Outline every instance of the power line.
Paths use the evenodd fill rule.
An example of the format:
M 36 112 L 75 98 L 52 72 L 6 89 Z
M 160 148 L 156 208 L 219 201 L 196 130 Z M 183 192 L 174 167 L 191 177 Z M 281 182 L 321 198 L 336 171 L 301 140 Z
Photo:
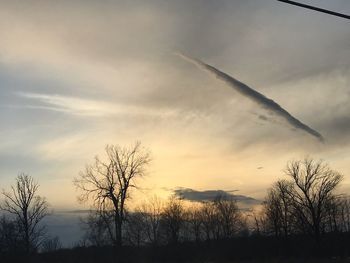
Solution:
M 294 1 L 286 0 L 276 0 L 278 1 L 286 3 L 297 6 L 309 9 L 320 12 L 329 14 L 335 16 L 341 17 L 350 20 L 350 15 L 346 15 L 346 14 L 339 13 L 325 9 L 324 9 L 309 5 L 300 3 Z

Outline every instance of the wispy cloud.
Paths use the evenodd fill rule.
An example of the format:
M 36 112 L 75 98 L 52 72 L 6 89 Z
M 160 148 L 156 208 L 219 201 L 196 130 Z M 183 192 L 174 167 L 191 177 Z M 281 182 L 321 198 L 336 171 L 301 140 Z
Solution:
M 293 116 L 273 100 L 268 98 L 250 87 L 216 68 L 205 63 L 197 59 L 194 59 L 180 53 L 177 53 L 180 57 L 196 65 L 201 69 L 206 71 L 220 79 L 230 86 L 235 90 L 244 96 L 248 98 L 259 105 L 269 110 L 273 113 L 281 117 L 289 123 L 294 128 L 302 130 L 311 135 L 315 137 L 322 142 L 325 141 L 323 137 L 320 133 L 303 123 L 299 120 Z
M 100 117 L 106 117 L 116 115 L 137 115 L 160 116 L 168 116 L 176 113 L 172 110 L 165 110 L 161 111 L 153 108 L 148 107 L 144 107 L 132 105 L 126 105 L 97 100 L 87 99 L 82 98 L 59 95 L 32 93 L 19 92 L 18 95 L 27 99 L 40 103 L 35 105 L 20 106 L 22 107 L 46 110 L 56 111 L 73 115 L 81 116 Z

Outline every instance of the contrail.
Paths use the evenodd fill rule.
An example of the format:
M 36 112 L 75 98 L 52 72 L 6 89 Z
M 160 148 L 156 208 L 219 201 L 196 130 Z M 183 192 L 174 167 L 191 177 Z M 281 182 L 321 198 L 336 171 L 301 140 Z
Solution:
M 323 136 L 318 132 L 300 121 L 294 117 L 273 100 L 268 98 L 262 94 L 251 88 L 239 81 L 225 73 L 197 59 L 191 58 L 187 56 L 180 53 L 175 53 L 182 58 L 196 65 L 201 69 L 206 71 L 220 79 L 230 86 L 235 90 L 244 96 L 250 99 L 261 106 L 268 109 L 281 117 L 286 120 L 289 124 L 295 128 L 302 130 L 315 137 L 322 142 L 324 142 Z

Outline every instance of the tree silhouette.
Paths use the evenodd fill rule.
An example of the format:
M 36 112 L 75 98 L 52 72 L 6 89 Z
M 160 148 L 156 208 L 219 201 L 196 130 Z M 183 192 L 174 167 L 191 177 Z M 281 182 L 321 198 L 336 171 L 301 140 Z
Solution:
M 43 218 L 48 215 L 48 204 L 45 198 L 38 196 L 37 193 L 39 186 L 30 175 L 23 174 L 17 175 L 15 186 L 11 186 L 11 191 L 2 191 L 5 198 L 1 206 L 2 210 L 7 212 L 14 216 L 18 227 L 22 242 L 23 242 L 26 253 L 35 252 L 43 240 L 45 233 L 45 226 L 40 224 Z
M 156 196 L 154 196 L 150 199 L 139 208 L 139 212 L 142 213 L 144 220 L 144 224 L 146 236 L 147 241 L 154 246 L 158 245 L 160 243 L 161 235 L 161 224 L 163 205 L 162 201 Z
M 146 166 L 150 163 L 150 153 L 142 147 L 140 142 L 138 142 L 130 148 L 123 148 L 117 145 L 108 145 L 106 148 L 107 160 L 103 161 L 96 157 L 94 163 L 86 166 L 85 171 L 81 172 L 78 178 L 73 179 L 75 186 L 81 191 L 80 200 L 83 201 L 93 200 L 94 204 L 99 211 L 111 211 L 113 215 L 114 225 L 114 245 L 118 246 L 122 246 L 122 227 L 125 220 L 125 207 L 126 201 L 129 196 L 129 189 L 136 186 L 135 181 L 138 177 L 142 177 L 145 173 Z
M 285 180 L 279 180 L 269 189 L 266 197 L 264 203 L 263 203 L 266 215 L 266 220 L 267 228 L 271 230 L 276 237 L 282 236 L 286 237 L 291 234 L 294 221 L 293 206 L 293 201 L 289 193 L 292 189 L 294 185 L 290 182 Z
M 162 225 L 167 239 L 167 243 L 172 244 L 176 244 L 179 242 L 180 238 L 181 231 L 184 225 L 185 221 L 185 209 L 181 200 L 176 198 L 177 197 L 171 196 L 167 204 L 164 208 L 162 215 Z
M 237 205 L 237 202 L 225 196 L 220 195 L 215 198 L 213 203 L 215 208 L 217 221 L 216 223 L 219 227 L 219 238 L 232 238 L 237 231 L 242 227 L 243 223 L 242 217 Z
M 292 179 L 293 187 L 286 189 L 287 193 L 292 199 L 296 215 L 301 222 L 305 224 L 310 233 L 315 239 L 318 244 L 320 242 L 321 228 L 327 216 L 327 208 L 334 199 L 335 197 L 335 190 L 342 179 L 342 175 L 335 171 L 330 169 L 328 166 L 320 161 L 317 162 L 310 158 L 306 158 L 301 161 L 295 161 L 289 162 L 285 171 L 288 176 Z

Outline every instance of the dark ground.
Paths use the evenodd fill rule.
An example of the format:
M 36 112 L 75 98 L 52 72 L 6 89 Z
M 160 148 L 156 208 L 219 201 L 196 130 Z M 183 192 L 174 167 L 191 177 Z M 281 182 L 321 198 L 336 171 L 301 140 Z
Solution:
M 260 262 L 282 262 L 291 263 L 298 262 L 302 263 L 325 262 L 350 262 L 350 235 L 334 235 L 323 239 L 321 244 L 317 245 L 312 239 L 305 237 L 295 237 L 287 240 L 268 237 L 248 237 L 217 241 L 197 243 L 184 243 L 176 245 L 171 245 L 155 247 L 146 246 L 140 247 L 125 247 L 117 249 L 112 247 L 79 247 L 71 249 L 63 249 L 53 252 L 34 255 L 30 257 L 25 257 L 14 255 L 0 258 L 0 262 L 24 262 L 47 263 L 84 263 L 107 262 L 206 262 L 210 263 L 221 262 L 226 263 L 233 262 L 251 263 Z

